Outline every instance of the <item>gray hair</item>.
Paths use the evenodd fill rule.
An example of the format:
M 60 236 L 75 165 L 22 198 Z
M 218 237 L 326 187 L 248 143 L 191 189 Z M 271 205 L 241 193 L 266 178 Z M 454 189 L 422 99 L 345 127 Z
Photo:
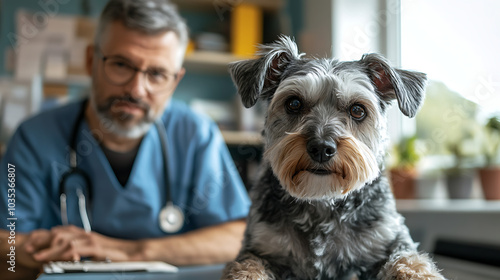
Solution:
M 185 20 L 179 14 L 175 5 L 171 4 L 168 0 L 110 0 L 105 7 L 100 16 L 95 37 L 95 44 L 98 45 L 107 26 L 111 23 L 117 21 L 123 23 L 125 27 L 136 30 L 150 35 L 154 35 L 169 31 L 175 32 L 179 40 L 181 47 L 180 60 L 181 64 L 188 42 L 188 29 Z

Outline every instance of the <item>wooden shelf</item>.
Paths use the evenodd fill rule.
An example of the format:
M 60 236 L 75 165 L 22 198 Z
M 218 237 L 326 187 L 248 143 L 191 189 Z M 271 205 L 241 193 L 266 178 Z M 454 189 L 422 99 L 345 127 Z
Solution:
M 225 141 L 227 145 L 242 145 L 259 146 L 263 145 L 263 140 L 261 135 L 259 132 L 237 131 L 222 131 L 222 134 Z
M 234 0 L 172 0 L 172 2 L 182 9 L 193 9 L 198 8 L 209 9 L 213 9 L 215 12 L 220 11 L 222 12 L 229 11 L 236 5 L 242 3 L 249 4 L 253 4 L 258 6 L 265 10 L 274 11 L 278 10 L 284 6 L 284 0 L 246 0 L 242 1 Z
M 43 81 L 44 84 L 52 84 L 69 86 L 72 85 L 84 86 L 87 87 L 91 85 L 91 80 L 90 76 L 84 75 L 68 75 L 66 78 L 62 79 L 55 79 L 45 78 Z
M 249 57 L 241 57 L 233 55 L 229 53 L 209 51 L 196 51 L 186 55 L 184 62 L 184 67 L 189 71 L 203 72 L 210 73 L 228 73 L 228 69 L 227 67 L 229 63 L 240 60 L 247 59 Z

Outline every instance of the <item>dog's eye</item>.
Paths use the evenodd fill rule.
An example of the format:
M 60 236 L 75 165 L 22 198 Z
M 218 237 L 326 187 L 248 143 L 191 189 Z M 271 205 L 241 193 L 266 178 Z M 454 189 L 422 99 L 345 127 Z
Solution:
M 288 101 L 285 102 L 285 106 L 288 113 L 290 113 L 294 114 L 299 113 L 302 108 L 303 107 L 302 102 L 299 98 L 295 97 L 292 97 L 286 100 Z
M 363 120 L 366 116 L 366 110 L 364 106 L 360 104 L 355 104 L 351 106 L 349 112 L 353 119 L 359 121 Z

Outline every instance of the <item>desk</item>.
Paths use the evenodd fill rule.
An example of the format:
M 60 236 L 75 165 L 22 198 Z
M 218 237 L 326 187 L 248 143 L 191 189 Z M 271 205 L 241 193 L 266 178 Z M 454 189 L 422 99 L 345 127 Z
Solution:
M 221 278 L 223 267 L 224 269 L 225 264 L 219 264 L 217 265 L 185 267 L 179 267 L 179 272 L 175 273 L 155 273 L 137 272 L 123 273 L 119 272 L 111 273 L 80 273 L 58 274 L 43 274 L 36 280 L 60 280 L 67 279 L 90 280 L 165 280 L 218 280 Z

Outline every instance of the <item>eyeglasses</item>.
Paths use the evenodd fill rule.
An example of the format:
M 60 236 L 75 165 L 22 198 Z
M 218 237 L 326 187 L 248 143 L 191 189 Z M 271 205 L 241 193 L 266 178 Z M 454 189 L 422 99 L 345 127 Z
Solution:
M 135 66 L 128 60 L 119 56 L 104 56 L 102 52 L 99 48 L 96 48 L 97 52 L 102 56 L 103 68 L 104 75 L 109 82 L 115 85 L 120 86 L 127 84 L 134 78 L 137 72 L 144 74 L 146 82 L 146 90 L 151 94 L 159 94 L 166 93 L 168 88 L 173 85 L 174 82 L 177 78 L 177 73 L 169 73 L 163 69 L 153 68 L 142 70 Z

